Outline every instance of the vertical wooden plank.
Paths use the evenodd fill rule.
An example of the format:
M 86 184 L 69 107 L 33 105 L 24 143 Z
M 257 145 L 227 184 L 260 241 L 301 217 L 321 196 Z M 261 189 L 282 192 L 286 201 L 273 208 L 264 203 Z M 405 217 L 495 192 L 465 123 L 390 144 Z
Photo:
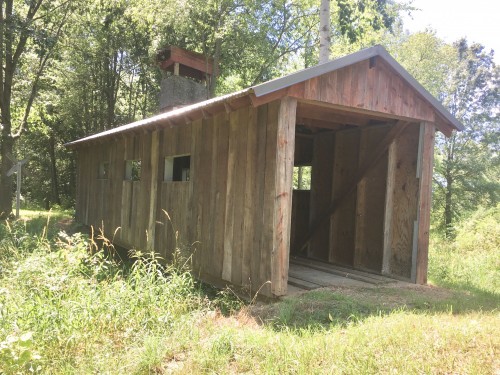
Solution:
M 260 291 L 265 295 L 271 295 L 271 286 L 268 284 L 263 284 L 268 281 L 272 283 L 272 272 L 271 265 L 273 253 L 275 216 L 276 212 L 275 208 L 276 192 L 275 186 L 276 182 L 276 158 L 277 138 L 278 118 L 280 106 L 280 101 L 275 101 L 268 104 L 267 115 L 266 135 L 265 140 L 264 183 L 262 213 L 263 216 L 262 225 L 260 249 L 261 253 L 261 259 L 258 283 L 264 285 Z
M 257 109 L 251 107 L 248 112 L 247 129 L 246 139 L 247 138 L 245 177 L 244 209 L 243 230 L 242 237 L 243 241 L 242 246 L 242 286 L 252 286 L 252 276 L 251 272 L 252 262 L 252 257 L 254 249 L 254 243 L 253 241 L 255 228 L 254 211 L 257 207 L 256 202 L 258 183 L 256 174 L 258 157 L 257 130 Z
M 390 260 L 392 256 L 392 215 L 394 207 L 394 201 L 393 203 L 395 184 L 396 162 L 396 143 L 394 140 L 389 147 L 388 152 L 388 159 L 387 174 L 384 219 L 384 245 L 382 265 L 382 274 L 390 274 Z
M 332 202 L 332 185 L 334 158 L 335 136 L 334 132 L 316 134 L 314 138 L 311 184 L 310 199 L 310 209 L 309 226 L 316 222 L 318 218 L 324 216 L 328 210 Z M 326 261 L 329 259 L 330 235 L 330 227 L 328 223 L 325 223 L 317 230 L 308 247 L 308 256 L 315 259 Z
M 382 266 L 384 239 L 383 231 L 384 229 L 384 214 L 386 190 L 387 170 L 387 153 L 366 174 L 357 187 L 356 223 L 354 265 L 356 268 L 369 270 L 377 272 L 381 272 Z M 361 134 L 359 161 L 360 166 L 366 163 L 373 155 L 377 146 L 384 138 L 389 130 L 389 126 L 378 126 L 365 128 Z
M 213 132 L 213 119 L 202 119 L 200 150 L 200 167 L 197 173 L 197 184 L 204 188 L 197 189 L 197 194 L 196 199 L 198 203 L 199 212 L 201 215 L 201 235 L 198 239 L 200 242 L 200 251 L 198 251 L 200 260 L 200 266 L 206 273 L 211 273 L 209 268 L 211 252 L 210 235 L 209 231 L 210 227 L 210 222 L 212 219 L 210 211 L 210 197 L 211 193 L 210 188 L 211 184 L 211 180 Z
M 189 202 L 191 207 L 189 211 L 190 217 L 189 221 L 190 225 L 190 228 L 188 237 L 193 239 L 193 241 L 199 241 L 201 237 L 202 213 L 202 206 L 199 198 L 202 193 L 201 192 L 205 187 L 200 184 L 200 176 L 202 165 L 202 145 L 204 141 L 202 138 L 202 120 L 198 120 L 191 123 L 191 174 L 191 180 L 189 184 L 190 198 Z M 196 271 L 198 271 L 200 267 L 201 256 L 200 252 L 193 248 L 193 266 Z
M 225 216 L 224 247 L 224 253 L 222 273 L 222 279 L 228 281 L 232 281 L 232 255 L 234 243 L 233 239 L 234 227 L 234 220 L 235 186 L 236 163 L 238 142 L 237 136 L 238 130 L 238 119 L 237 112 L 232 112 L 229 114 L 230 120 L 229 142 L 228 153 L 228 162 L 227 183 Z
M 287 291 L 290 239 L 291 212 L 292 204 L 292 191 L 293 171 L 296 111 L 297 102 L 295 98 L 286 97 L 281 100 L 279 111 L 277 132 L 276 163 L 275 203 L 273 255 L 271 261 L 272 285 L 272 293 L 277 296 L 285 295 Z
M 418 225 L 417 256 L 416 283 L 421 284 L 427 284 L 428 255 L 429 239 L 430 215 L 432 192 L 433 159 L 434 155 L 435 129 L 434 125 L 430 123 L 422 123 L 420 126 L 424 128 L 421 165 L 421 174 L 419 190 L 419 221 Z
M 246 172 L 247 143 L 248 131 L 248 117 L 249 107 L 244 107 L 237 110 L 238 120 L 236 138 L 237 149 L 234 178 L 234 192 L 235 198 L 234 202 L 233 231 L 232 262 L 232 275 L 231 279 L 233 284 L 238 285 L 242 285 L 242 265 L 243 251 L 244 207 L 245 200 Z
M 217 167 L 216 189 L 214 222 L 216 222 L 215 233 L 215 247 L 212 265 L 214 276 L 221 278 L 224 258 L 225 231 L 226 197 L 227 190 L 228 166 L 229 138 L 230 126 L 228 116 L 225 111 L 215 116 L 214 123 L 217 129 Z
M 329 261 L 335 263 L 353 266 L 354 250 L 355 220 L 356 208 L 356 192 L 354 191 L 350 196 L 345 198 L 333 216 L 330 223 L 331 227 L 330 232 L 331 238 L 330 242 L 331 244 Z M 360 135 L 360 131 L 358 129 L 346 131 L 337 132 L 335 142 L 335 147 L 332 197 L 332 201 L 336 200 L 339 195 L 348 187 L 357 172 L 358 166 L 358 155 Z
M 154 130 L 151 134 L 150 160 L 149 165 L 151 171 L 150 173 L 149 190 L 150 188 L 149 197 L 148 228 L 147 230 L 148 234 L 148 238 L 147 249 L 155 249 L 155 235 L 157 212 L 156 213 L 158 194 L 157 196 L 158 188 L 158 184 L 159 172 L 158 168 L 159 164 L 159 132 Z
M 266 260 L 265 253 L 269 250 L 263 247 L 264 217 L 265 213 L 264 207 L 266 159 L 268 104 L 257 107 L 257 158 L 255 184 L 256 194 L 256 198 L 254 204 L 253 215 L 255 224 L 255 228 L 253 240 L 252 265 L 251 270 L 251 288 L 253 292 L 257 292 L 261 286 L 269 280 L 264 263 Z
M 208 216 L 208 247 L 209 254 L 208 254 L 206 266 L 212 276 L 219 278 L 221 274 L 217 271 L 219 267 L 214 267 L 214 259 L 216 255 L 217 248 L 216 247 L 216 229 L 222 223 L 215 221 L 217 202 L 217 186 L 218 182 L 217 179 L 219 166 L 218 163 L 218 159 L 219 127 L 215 118 L 212 117 L 209 122 L 211 129 L 211 139 L 206 140 L 211 143 L 210 166 L 209 172 L 210 174 L 210 185 L 209 204 L 207 208 Z

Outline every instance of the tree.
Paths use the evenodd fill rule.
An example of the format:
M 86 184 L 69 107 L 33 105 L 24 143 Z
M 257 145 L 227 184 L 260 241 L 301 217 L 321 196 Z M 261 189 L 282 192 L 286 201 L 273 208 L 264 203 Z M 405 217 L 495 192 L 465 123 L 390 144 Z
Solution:
M 28 1 L 0 0 L 0 105 L 1 125 L 0 148 L 0 218 L 6 218 L 12 211 L 12 198 L 13 178 L 6 175 L 12 164 L 10 160 L 16 140 L 25 132 L 29 125 L 28 121 L 32 107 L 38 91 L 40 81 L 60 36 L 68 14 L 71 8 L 71 1 L 57 1 L 35 0 Z M 24 76 L 23 71 L 30 72 Z
M 452 238 L 454 234 L 453 226 L 457 218 L 476 209 L 480 205 L 496 205 L 500 200 L 500 178 L 498 158 L 500 126 L 500 69 L 493 63 L 493 51 L 487 53 L 481 44 L 469 44 L 463 39 L 454 44 L 457 61 L 456 70 L 452 72 L 449 92 L 443 100 L 452 114 L 463 122 L 466 128 L 464 132 L 453 134 L 449 139 L 440 139 L 437 145 L 436 181 L 437 190 L 436 203 L 441 204 L 443 215 L 442 223 L 447 238 Z
M 395 47 L 393 53 L 402 65 L 437 98 L 466 126 L 464 132 L 454 133 L 449 139 L 439 135 L 436 140 L 433 206 L 433 222 L 449 238 L 453 237 L 454 225 L 457 220 L 481 205 L 496 205 L 499 201 L 500 181 L 499 145 L 500 123 L 500 101 L 499 68 L 493 63 L 493 52 L 488 52 L 479 44 L 468 44 L 466 40 L 461 40 L 452 45 L 447 44 L 435 36 L 433 32 L 428 31 L 402 37 L 401 43 Z
M 333 7 L 336 17 L 334 30 L 335 34 L 341 37 L 347 38 L 349 43 L 353 43 L 363 38 L 365 34 L 373 30 L 390 29 L 396 18 L 398 8 L 394 5 L 388 4 L 387 0 L 363 0 L 359 1 L 347 0 L 336 0 Z M 319 63 L 323 63 L 329 60 L 331 44 L 332 24 L 330 16 L 331 12 L 331 8 L 330 4 L 332 0 L 321 0 L 320 10 L 319 49 Z

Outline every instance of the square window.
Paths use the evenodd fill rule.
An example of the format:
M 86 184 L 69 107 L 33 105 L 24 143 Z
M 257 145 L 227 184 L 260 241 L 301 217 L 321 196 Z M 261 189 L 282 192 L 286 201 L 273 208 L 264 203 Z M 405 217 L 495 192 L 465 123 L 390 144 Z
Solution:
M 127 160 L 125 163 L 125 180 L 134 181 L 138 181 L 140 180 L 141 172 L 141 160 Z
M 109 173 L 109 162 L 105 161 L 99 163 L 98 172 L 98 179 L 108 179 Z
M 190 181 L 190 155 L 179 155 L 181 156 L 165 157 L 164 178 L 164 182 L 175 181 Z
M 293 177 L 293 190 L 311 190 L 311 176 L 312 168 L 309 164 L 305 166 L 294 166 Z

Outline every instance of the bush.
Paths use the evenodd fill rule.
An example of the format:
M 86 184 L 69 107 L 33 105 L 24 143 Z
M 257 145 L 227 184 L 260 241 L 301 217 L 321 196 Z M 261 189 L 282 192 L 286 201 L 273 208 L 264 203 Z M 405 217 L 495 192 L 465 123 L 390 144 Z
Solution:
M 431 243 L 429 259 L 429 278 L 436 283 L 445 285 L 478 289 L 485 292 L 500 294 L 500 205 L 489 209 L 480 209 L 472 216 L 457 226 L 455 241 L 451 242 L 435 237 L 431 239 Z

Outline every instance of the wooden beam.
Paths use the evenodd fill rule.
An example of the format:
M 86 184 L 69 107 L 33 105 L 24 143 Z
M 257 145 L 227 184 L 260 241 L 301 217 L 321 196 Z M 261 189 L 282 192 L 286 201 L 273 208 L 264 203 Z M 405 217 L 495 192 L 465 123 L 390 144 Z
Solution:
M 326 121 L 318 120 L 307 118 L 297 117 L 297 124 L 299 124 L 311 127 L 327 129 L 331 129 L 335 130 L 342 129 L 346 128 L 348 126 L 343 123 Z
M 147 235 L 147 245 L 149 251 L 155 248 L 155 238 L 156 216 L 157 200 L 158 180 L 159 148 L 159 133 L 161 133 L 157 130 L 151 133 L 151 148 L 150 153 L 151 161 L 150 159 L 151 173 L 150 185 L 149 206 L 149 217 Z
M 302 118 L 306 118 L 319 121 L 326 122 L 348 125 L 365 126 L 369 124 L 371 118 L 357 114 L 349 114 L 341 113 L 338 111 L 320 106 L 315 106 L 310 104 L 302 103 L 298 103 L 297 110 L 297 117 Z
M 396 143 L 394 142 L 389 146 L 388 153 L 388 164 L 386 188 L 386 193 L 384 217 L 384 244 L 382 264 L 382 274 L 390 274 L 390 260 L 392 253 L 391 244 L 392 234 L 392 216 L 394 204 L 393 198 L 394 196 L 395 176 L 397 164 L 396 155 Z
M 417 249 L 416 280 L 416 284 L 427 284 L 428 258 L 430 215 L 432 188 L 433 160 L 434 155 L 435 125 L 424 122 L 419 126 L 423 127 L 423 134 L 421 148 L 420 175 L 419 198 L 418 211 L 419 209 L 418 222 Z
M 319 227 L 325 224 L 336 211 L 344 199 L 348 196 L 355 190 L 358 183 L 364 178 L 366 174 L 380 159 L 384 154 L 390 145 L 404 130 L 409 124 L 408 122 L 399 121 L 396 125 L 393 126 L 373 153 L 372 157 L 367 158 L 365 163 L 359 168 L 357 173 L 351 182 L 348 184 L 346 189 L 339 195 L 337 199 L 333 201 L 327 213 L 320 217 L 314 220 L 309 231 L 302 244 L 297 248 L 298 252 L 301 252 L 315 234 Z
M 293 174 L 295 142 L 296 98 L 285 97 L 281 100 L 278 119 L 276 154 L 276 168 L 275 203 L 273 251 L 271 257 L 271 290 L 274 295 L 279 296 L 286 295 L 287 289 L 289 258 L 292 196 Z
M 262 96 L 261 97 L 257 97 L 254 93 L 250 94 L 250 98 L 251 102 L 254 107 L 257 107 L 261 105 L 269 103 L 272 101 L 284 98 L 287 94 L 288 92 L 288 88 L 283 88 L 285 89 L 278 90 Z

